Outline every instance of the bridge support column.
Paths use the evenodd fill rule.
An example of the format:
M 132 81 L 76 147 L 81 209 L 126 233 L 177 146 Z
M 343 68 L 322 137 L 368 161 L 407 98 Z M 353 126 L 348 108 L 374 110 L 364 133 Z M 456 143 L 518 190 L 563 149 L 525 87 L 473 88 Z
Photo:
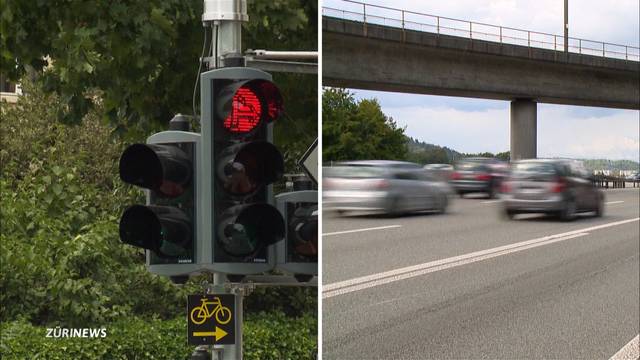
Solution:
M 535 101 L 526 99 L 519 99 L 511 101 L 510 112 L 510 152 L 511 160 L 529 159 L 537 157 L 537 104 Z

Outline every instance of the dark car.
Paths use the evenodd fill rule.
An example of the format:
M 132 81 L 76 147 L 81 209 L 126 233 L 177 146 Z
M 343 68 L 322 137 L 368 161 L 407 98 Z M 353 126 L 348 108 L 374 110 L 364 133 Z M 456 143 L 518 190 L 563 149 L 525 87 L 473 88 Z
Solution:
M 454 167 L 454 170 L 450 178 L 450 184 L 461 197 L 468 193 L 483 193 L 487 194 L 489 198 L 494 198 L 498 195 L 501 184 L 508 171 L 508 165 L 504 162 L 491 158 L 466 158 L 457 162 Z
M 576 214 L 582 212 L 592 212 L 597 216 L 602 216 L 604 204 L 604 193 L 595 186 L 592 176 L 586 171 L 581 162 L 569 160 L 546 159 L 534 159 L 520 161 L 513 163 L 509 178 L 504 182 L 502 187 L 505 215 L 509 218 L 521 213 L 544 213 L 557 215 L 564 220 L 573 220 Z

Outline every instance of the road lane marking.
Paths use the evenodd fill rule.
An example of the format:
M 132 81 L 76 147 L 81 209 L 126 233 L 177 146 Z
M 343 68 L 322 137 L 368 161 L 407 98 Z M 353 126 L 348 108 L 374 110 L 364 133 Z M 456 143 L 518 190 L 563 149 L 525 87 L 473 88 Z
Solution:
M 481 203 L 485 204 L 489 204 L 501 202 L 503 200 L 489 200 L 487 201 L 482 201 Z
M 592 231 L 633 222 L 640 220 L 640 218 L 635 218 L 614 222 L 547 236 L 489 249 L 474 252 L 466 254 L 420 264 L 338 282 L 324 285 L 323 288 L 323 298 L 328 298 L 373 287 L 422 275 L 463 265 L 525 250 L 553 243 L 587 235 Z
M 390 226 L 385 226 L 369 228 L 358 229 L 342 231 L 326 233 L 323 233 L 322 236 L 330 236 L 344 234 L 360 232 L 367 231 L 379 230 L 402 227 L 401 226 L 403 225 L 388 225 Z
M 636 360 L 640 358 L 640 333 L 628 343 L 608 360 Z
M 609 201 L 611 202 L 606 202 L 607 205 L 617 204 L 619 203 L 623 203 L 626 201 Z

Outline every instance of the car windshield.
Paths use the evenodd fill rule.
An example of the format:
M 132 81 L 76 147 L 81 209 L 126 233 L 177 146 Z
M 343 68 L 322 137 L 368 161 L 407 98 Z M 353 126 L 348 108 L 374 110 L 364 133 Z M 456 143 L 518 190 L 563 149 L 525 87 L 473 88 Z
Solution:
M 337 167 L 331 167 L 329 171 L 326 172 L 327 176 L 331 177 L 348 178 L 384 178 L 386 173 L 384 169 L 380 167 L 366 166 L 339 166 Z
M 556 174 L 556 170 L 553 164 L 551 163 L 526 162 L 524 163 L 518 163 L 514 164 L 512 171 L 512 176 L 516 178 L 546 177 L 552 176 Z
M 467 162 L 461 162 L 457 164 L 456 164 L 455 168 L 458 170 L 467 171 L 484 171 L 486 170 L 486 166 L 482 163 L 478 162 L 473 162 L 469 161 Z

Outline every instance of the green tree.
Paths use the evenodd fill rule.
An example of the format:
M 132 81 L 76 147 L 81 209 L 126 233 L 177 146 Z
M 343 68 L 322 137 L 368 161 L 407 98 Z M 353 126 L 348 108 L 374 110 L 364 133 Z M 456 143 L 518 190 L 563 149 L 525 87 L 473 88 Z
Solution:
M 496 157 L 497 158 L 504 161 L 510 161 L 510 151 L 505 151 L 507 152 L 502 152 L 498 153 L 495 155 Z
M 391 117 L 387 117 L 382 111 L 380 106 L 376 99 L 355 101 L 352 94 L 343 89 L 326 89 L 323 93 L 323 112 L 322 116 L 323 136 L 323 161 L 355 160 L 364 159 L 374 159 L 405 160 L 407 156 L 407 149 L 404 128 L 399 128 Z
M 147 131 L 167 122 L 177 112 L 191 114 L 193 89 L 205 31 L 201 22 L 203 0 L 115 0 L 111 1 L 75 0 L 31 1 L 15 0 L 2 0 L 0 19 L 0 73 L 17 82 L 25 73 L 40 74 L 48 90 L 57 92 L 66 104 L 58 113 L 58 118 L 69 123 L 78 123 L 91 108 L 100 102 L 108 119 L 117 126 L 116 130 L 132 132 L 137 128 Z M 248 1 L 250 21 L 244 25 L 244 45 L 248 48 L 262 48 L 296 50 L 312 50 L 317 48 L 317 2 L 313 0 L 280 0 L 276 1 Z M 303 106 L 288 115 L 295 120 L 305 119 L 315 122 L 315 106 Z M 299 86 L 300 78 L 290 77 L 282 87 Z M 307 87 L 316 85 L 314 79 L 304 79 Z M 54 65 L 48 68 L 46 59 Z

